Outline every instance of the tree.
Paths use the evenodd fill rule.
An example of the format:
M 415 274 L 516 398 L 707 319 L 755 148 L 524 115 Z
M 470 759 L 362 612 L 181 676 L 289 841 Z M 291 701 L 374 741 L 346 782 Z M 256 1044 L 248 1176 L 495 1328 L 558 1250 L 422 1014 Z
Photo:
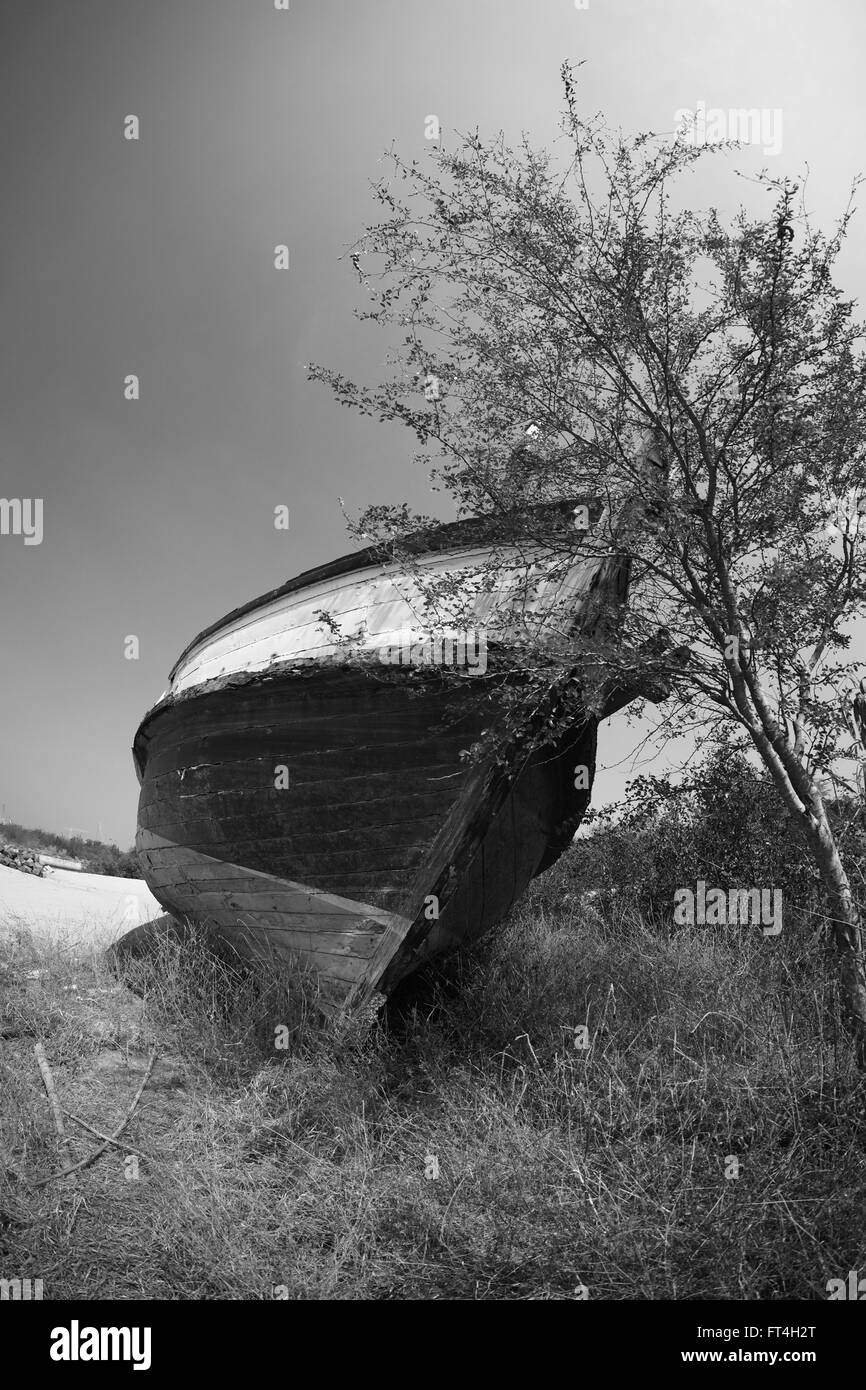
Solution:
M 861 513 L 866 506 L 866 376 L 861 327 L 831 275 L 852 215 L 854 192 L 829 237 L 811 224 L 800 184 L 759 176 L 767 214 L 756 221 L 741 207 L 726 230 L 717 211 L 675 210 L 674 191 L 693 163 L 731 146 L 694 146 L 681 137 L 623 136 L 578 113 L 575 71 L 563 66 L 565 157 L 469 135 L 453 153 L 436 147 L 430 169 L 393 155 L 390 176 L 374 186 L 386 219 L 368 229 L 353 254 L 374 307 L 358 316 L 402 332 L 390 381 L 363 387 L 322 366 L 308 369 L 346 404 L 382 420 L 401 419 L 418 438 L 422 463 L 438 450 L 433 481 L 453 495 L 459 515 L 526 516 L 527 504 L 590 494 L 607 500 L 603 521 L 586 536 L 548 536 L 552 557 L 572 554 L 575 546 L 629 557 L 632 579 L 629 609 L 540 655 L 532 633 L 522 634 L 526 701 L 578 667 L 584 707 L 596 711 L 613 686 L 634 691 L 649 671 L 673 689 L 656 733 L 663 740 L 688 730 L 710 738 L 725 724 L 746 737 L 771 775 L 780 803 L 801 828 L 823 885 L 839 955 L 841 988 L 861 1061 L 866 1061 L 866 983 L 861 916 L 825 806 L 823 780 L 852 751 L 847 700 L 858 665 L 846 659 L 853 622 L 863 615 L 866 583 Z M 368 508 L 357 531 L 384 536 L 407 528 L 407 508 Z

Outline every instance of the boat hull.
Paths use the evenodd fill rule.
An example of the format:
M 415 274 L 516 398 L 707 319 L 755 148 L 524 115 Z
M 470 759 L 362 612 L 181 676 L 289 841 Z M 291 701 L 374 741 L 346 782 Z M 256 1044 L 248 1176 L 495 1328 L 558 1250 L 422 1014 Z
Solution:
M 316 664 L 217 679 L 161 702 L 145 719 L 136 737 L 135 756 L 141 784 L 137 849 L 148 886 L 169 913 L 207 923 L 242 953 L 315 971 L 324 1002 L 339 1006 L 389 991 L 423 961 L 477 937 L 501 920 L 532 879 L 567 846 L 588 804 L 595 764 L 596 723 L 591 718 L 534 754 L 469 762 L 460 756 L 498 719 L 497 682 L 490 677 L 445 682 L 435 673 L 407 673 L 386 679 L 366 669 Z M 588 769 L 575 789 L 575 766 Z

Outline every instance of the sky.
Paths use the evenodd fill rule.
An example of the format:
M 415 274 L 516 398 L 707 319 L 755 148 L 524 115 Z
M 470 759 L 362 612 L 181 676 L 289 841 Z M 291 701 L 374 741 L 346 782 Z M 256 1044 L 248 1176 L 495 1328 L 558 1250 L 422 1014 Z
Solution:
M 782 111 L 782 149 L 702 161 L 687 190 L 691 205 L 731 214 L 755 189 L 733 172 L 798 175 L 809 166 L 809 205 L 818 224 L 830 228 L 860 170 L 866 11 L 860 0 L 587 0 L 360 0 L 229 0 L 3 0 L 0 21 L 0 498 L 43 498 L 42 543 L 27 545 L 22 534 L 0 535 L 0 814 L 27 825 L 132 843 L 138 790 L 129 747 L 140 717 L 165 691 L 169 667 L 194 635 L 226 612 L 305 569 L 351 550 L 338 497 L 354 515 L 370 503 L 406 500 L 416 509 L 448 517 L 447 503 L 411 461 L 414 441 L 406 430 L 354 416 L 306 376 L 305 363 L 316 361 L 367 381 L 385 375 L 385 343 L 374 325 L 357 323 L 358 283 L 345 250 L 377 216 L 370 188 L 391 145 L 413 159 L 427 154 L 426 117 L 436 114 L 447 139 L 473 129 L 549 146 L 559 133 L 561 62 L 581 62 L 580 97 L 586 115 L 600 109 L 623 131 L 673 131 L 677 109 L 758 107 Z M 614 799 L 634 773 L 676 764 L 634 760 L 638 736 L 620 716 L 603 727 L 595 802 Z M 836 270 L 845 294 L 863 298 L 866 265 L 858 220 Z M 290 530 L 274 529 L 274 507 L 290 507 Z M 138 375 L 140 399 L 125 400 L 124 380 Z M 273 266 L 278 244 L 289 246 L 289 270 Z M 123 138 L 128 115 L 139 117 L 139 139 Z M 127 659 L 129 636 L 138 638 L 138 659 Z

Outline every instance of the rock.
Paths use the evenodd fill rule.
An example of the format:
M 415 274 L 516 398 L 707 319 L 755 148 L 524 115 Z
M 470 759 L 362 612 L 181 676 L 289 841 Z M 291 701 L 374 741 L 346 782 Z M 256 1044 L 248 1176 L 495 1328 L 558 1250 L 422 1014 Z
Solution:
M 39 877 L 43 877 L 43 868 L 35 851 L 27 848 L 14 845 L 0 841 L 0 865 L 17 869 L 22 872 Z

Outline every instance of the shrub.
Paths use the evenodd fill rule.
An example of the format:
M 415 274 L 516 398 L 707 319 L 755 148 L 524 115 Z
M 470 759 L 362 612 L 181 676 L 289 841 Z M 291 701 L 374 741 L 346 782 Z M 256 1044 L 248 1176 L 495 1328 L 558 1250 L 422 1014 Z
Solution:
M 690 776 L 675 784 L 667 777 L 642 776 L 630 783 L 623 804 L 589 815 L 592 832 L 576 842 L 571 862 L 582 887 L 626 895 L 640 913 L 657 922 L 671 919 L 675 890 L 702 880 L 716 887 L 780 887 L 788 901 L 803 907 L 813 905 L 820 891 L 820 879 L 798 825 L 784 809 L 768 776 L 754 768 L 740 749 L 725 741 L 714 746 Z M 853 815 L 850 804 L 831 808 L 833 819 Z M 859 875 L 855 854 L 850 855 L 856 879 Z
M 58 857 L 68 857 L 80 861 L 88 872 L 134 878 L 141 878 L 141 869 L 134 849 L 122 850 L 116 845 L 78 836 L 67 837 L 37 828 L 28 828 L 12 822 L 2 825 L 2 838 L 13 844 Z

